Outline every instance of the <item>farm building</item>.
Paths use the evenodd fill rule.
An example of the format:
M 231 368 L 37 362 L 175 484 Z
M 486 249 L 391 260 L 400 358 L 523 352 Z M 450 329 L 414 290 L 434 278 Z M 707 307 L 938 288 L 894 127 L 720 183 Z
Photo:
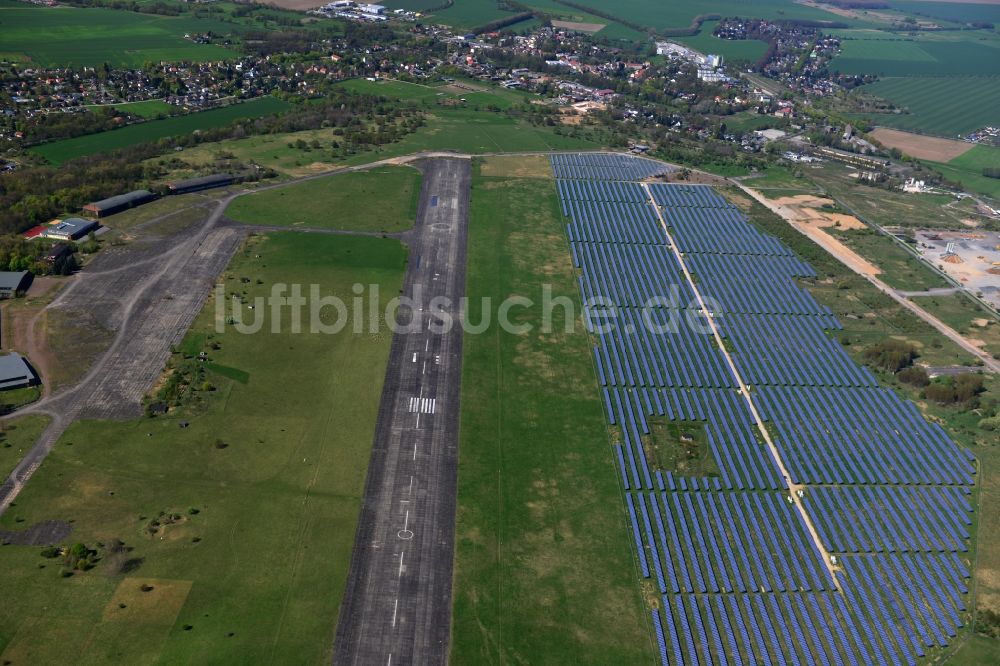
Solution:
M 28 271 L 2 271 L 0 274 L 0 298 L 10 298 L 26 290 L 30 284 L 30 279 Z
M 99 226 L 95 221 L 82 218 L 73 217 L 62 220 L 44 230 L 41 235 L 47 238 L 62 240 L 77 240 L 85 236 Z
M 168 190 L 170 194 L 181 194 L 195 192 L 218 187 L 223 187 L 231 184 L 235 181 L 235 177 L 229 174 L 215 174 L 211 175 L 179 181 L 168 185 Z
M 16 353 L 12 353 L 6 355 L 0 356 L 0 390 L 31 386 L 37 383 L 37 377 L 33 369 L 24 357 Z
M 157 196 L 147 190 L 138 190 L 128 193 L 111 197 L 100 201 L 87 204 L 83 207 L 83 211 L 99 218 L 114 214 L 149 202 L 156 199 Z

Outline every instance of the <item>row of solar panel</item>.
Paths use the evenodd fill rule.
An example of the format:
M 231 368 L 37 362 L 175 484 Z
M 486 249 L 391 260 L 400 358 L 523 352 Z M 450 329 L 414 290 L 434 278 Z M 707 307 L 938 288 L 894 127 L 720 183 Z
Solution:
M 571 201 L 592 202 L 639 203 L 645 204 L 649 199 L 642 187 L 636 183 L 611 181 L 605 182 L 566 180 L 556 180 L 557 189 L 561 200 L 564 204 L 563 213 L 568 216 L 568 210 L 565 206 L 565 202 Z
M 972 521 L 970 504 L 963 488 L 922 486 L 890 489 L 883 486 L 857 487 L 816 487 L 809 490 L 806 501 L 824 546 L 834 553 L 932 551 L 967 552 Z
M 685 493 L 628 493 L 627 502 L 639 507 L 635 531 L 645 536 L 636 543 L 646 576 L 651 565 L 661 592 L 690 593 L 811 591 L 833 589 L 835 584 L 794 509 L 780 492 L 700 492 Z M 768 553 L 771 557 L 760 557 L 759 553 Z
M 954 445 L 939 425 L 927 421 L 913 404 L 900 400 L 896 394 L 886 389 L 857 389 L 847 390 L 762 387 L 754 396 L 762 419 L 769 420 L 774 439 L 794 483 L 839 484 L 973 484 L 975 472 L 971 453 Z
M 571 178 L 598 180 L 639 180 L 670 172 L 673 168 L 655 161 L 623 154 L 597 153 L 557 154 L 550 157 L 552 168 L 557 178 Z
M 611 421 L 620 426 L 624 444 L 614 446 L 628 494 L 628 507 L 642 572 L 674 595 L 666 599 L 675 608 L 658 627 L 663 663 L 675 662 L 762 663 L 778 662 L 903 663 L 923 654 L 922 645 L 944 645 L 960 624 L 967 569 L 953 554 L 965 550 L 969 527 L 958 497 L 968 488 L 806 488 L 807 502 L 826 548 L 878 554 L 878 558 L 841 555 L 844 568 L 838 579 L 842 594 L 809 594 L 801 589 L 829 589 L 834 585 L 797 512 L 776 492 L 714 492 L 715 488 L 779 488 L 777 465 L 757 435 L 748 409 L 732 408 L 747 399 L 732 389 L 736 382 L 711 336 L 681 330 L 663 338 L 635 327 L 634 308 L 621 308 L 627 326 L 599 332 L 595 353 Z M 790 403 L 807 411 L 792 414 L 777 397 L 765 409 L 783 458 L 794 467 L 796 452 L 817 466 L 843 474 L 840 483 L 971 483 L 973 470 L 961 450 L 925 422 L 906 419 L 913 406 L 876 387 L 869 372 L 857 367 L 827 333 L 840 325 L 806 294 L 793 289 L 794 262 L 769 261 L 792 256 L 776 239 L 759 232 L 712 191 L 656 185 L 654 197 L 664 205 L 671 234 L 697 272 L 699 290 L 741 279 L 740 267 L 754 266 L 764 276 L 757 283 L 786 281 L 770 295 L 776 301 L 797 299 L 798 316 L 726 315 L 717 318 L 738 369 L 755 386 L 753 401 L 769 392 L 786 391 Z M 646 459 L 650 416 L 656 413 L 686 421 L 704 418 L 705 437 L 719 470 L 718 478 L 689 478 L 658 470 Z M 622 249 L 592 246 L 588 255 L 575 243 L 575 257 L 583 272 L 581 291 L 596 294 L 610 286 L 632 304 L 656 282 L 637 276 L 647 268 L 606 261 Z M 698 606 L 724 598 L 724 591 L 769 589 L 786 594 L 747 595 L 764 614 L 731 617 L 734 637 L 712 625 L 706 633 Z M 626 244 L 649 241 L 629 225 L 636 212 L 621 222 L 602 212 L 587 222 L 590 243 Z M 801 598 L 829 600 L 834 613 L 808 618 L 779 610 Z M 822 394 L 841 421 L 813 418 L 802 400 Z M 860 515 L 897 511 L 881 531 L 872 529 Z M 864 410 L 871 402 L 880 403 L 881 416 L 870 421 Z M 739 630 L 762 633 L 760 642 L 740 641 Z M 821 492 L 856 492 L 836 503 Z M 737 287 L 727 293 L 737 301 L 754 303 Z M 740 520 L 726 517 L 724 507 L 740 506 Z M 906 513 L 917 497 L 924 497 L 925 507 Z M 923 551 L 949 551 L 947 560 Z M 880 443 L 868 450 L 869 430 Z M 810 388 L 811 383 L 848 386 Z M 722 254 L 743 255 L 724 262 Z M 785 450 L 795 435 L 795 451 Z M 613 234 L 600 225 L 617 227 Z

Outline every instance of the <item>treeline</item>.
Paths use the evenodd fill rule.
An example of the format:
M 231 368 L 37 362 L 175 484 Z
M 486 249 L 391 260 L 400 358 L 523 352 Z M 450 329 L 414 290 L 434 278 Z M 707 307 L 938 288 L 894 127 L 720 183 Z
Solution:
M 863 9 L 867 10 L 876 9 L 892 9 L 888 3 L 881 0 L 825 0 L 826 3 L 843 9 Z
M 175 149 L 254 135 L 283 133 L 322 128 L 341 128 L 346 143 L 352 146 L 365 146 L 377 141 L 389 142 L 401 136 L 397 126 L 400 117 L 411 121 L 422 114 L 414 108 L 400 106 L 382 97 L 352 94 L 335 90 L 328 93 L 321 101 L 304 103 L 282 113 L 255 119 L 242 119 L 223 127 L 207 129 L 121 149 L 111 153 L 80 157 L 55 167 L 48 166 L 26 167 L 0 175 L 0 234 L 20 233 L 37 224 L 49 221 L 60 214 L 78 209 L 86 203 L 133 190 L 164 175 L 162 166 L 143 162 Z M 404 126 L 411 130 L 416 123 L 410 122 Z M 360 120 L 367 120 L 376 127 L 367 126 Z
M 686 28 L 672 28 L 663 30 L 660 34 L 666 37 L 694 36 L 700 31 L 703 23 L 710 20 L 721 20 L 721 15 L 713 13 L 695 16 L 691 24 Z
M 426 14 L 444 10 L 449 8 L 454 5 L 454 0 L 444 0 L 444 2 L 423 9 L 421 14 Z
M 140 13 L 170 16 L 179 16 L 182 12 L 182 6 L 159 1 L 150 3 L 141 3 L 134 0 L 61 0 L 61 4 L 65 4 L 81 8 L 96 7 Z
M 528 11 L 515 14 L 509 17 L 501 18 L 471 29 L 471 34 L 479 35 L 486 33 L 498 31 L 504 28 L 535 18 L 534 13 Z
M 132 116 L 112 107 L 100 107 L 92 112 L 82 109 L 78 112 L 70 113 L 57 112 L 37 115 L 24 125 L 23 130 L 24 145 L 31 145 L 53 140 L 65 139 L 112 129 L 122 126 L 132 120 Z
M 650 33 L 653 31 L 648 27 L 622 18 L 604 10 L 598 9 L 569 0 L 554 0 L 556 3 L 594 15 L 625 26 L 642 33 Z

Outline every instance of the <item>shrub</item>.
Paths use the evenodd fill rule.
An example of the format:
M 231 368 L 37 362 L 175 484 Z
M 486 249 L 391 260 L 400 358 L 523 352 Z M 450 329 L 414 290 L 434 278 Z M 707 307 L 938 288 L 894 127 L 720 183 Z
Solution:
M 927 373 L 924 368 L 917 366 L 910 366 L 899 371 L 896 375 L 898 380 L 909 385 L 920 388 L 927 386 L 930 381 Z
M 916 349 L 908 343 L 890 338 L 875 344 L 866 349 L 864 353 L 865 358 L 871 366 L 895 373 L 911 365 L 916 355 Z
M 1000 416 L 991 417 L 982 419 L 978 422 L 978 427 L 984 430 L 989 431 L 994 431 L 1000 428 Z

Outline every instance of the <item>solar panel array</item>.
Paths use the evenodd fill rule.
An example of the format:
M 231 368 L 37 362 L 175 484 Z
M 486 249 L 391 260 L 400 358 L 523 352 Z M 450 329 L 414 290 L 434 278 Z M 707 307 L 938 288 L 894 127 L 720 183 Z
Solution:
M 578 154 L 557 154 L 551 156 L 551 164 L 557 178 L 574 179 L 586 179 L 600 181 L 640 180 L 671 172 L 673 168 L 656 161 L 630 155 L 609 153 L 582 153 Z
M 870 371 L 854 363 L 834 337 L 841 324 L 796 281 L 815 272 L 773 237 L 761 232 L 712 188 L 699 185 L 639 184 L 652 170 L 605 155 L 557 155 L 552 162 L 582 296 L 586 303 L 602 397 L 616 440 L 613 449 L 622 480 L 639 570 L 661 592 L 651 625 L 663 664 L 909 664 L 947 644 L 965 621 L 975 470 L 972 456 L 895 393 L 879 387 Z M 686 432 L 701 433 L 718 473 L 691 477 L 660 467 L 654 429 L 671 424 Z M 830 572 L 755 421 L 751 404 L 763 421 L 825 551 L 836 558 L 836 573 Z M 708 316 L 718 328 L 736 373 L 708 327 Z M 700 310 L 695 290 L 703 297 L 707 312 Z M 739 391 L 741 378 L 750 394 Z

